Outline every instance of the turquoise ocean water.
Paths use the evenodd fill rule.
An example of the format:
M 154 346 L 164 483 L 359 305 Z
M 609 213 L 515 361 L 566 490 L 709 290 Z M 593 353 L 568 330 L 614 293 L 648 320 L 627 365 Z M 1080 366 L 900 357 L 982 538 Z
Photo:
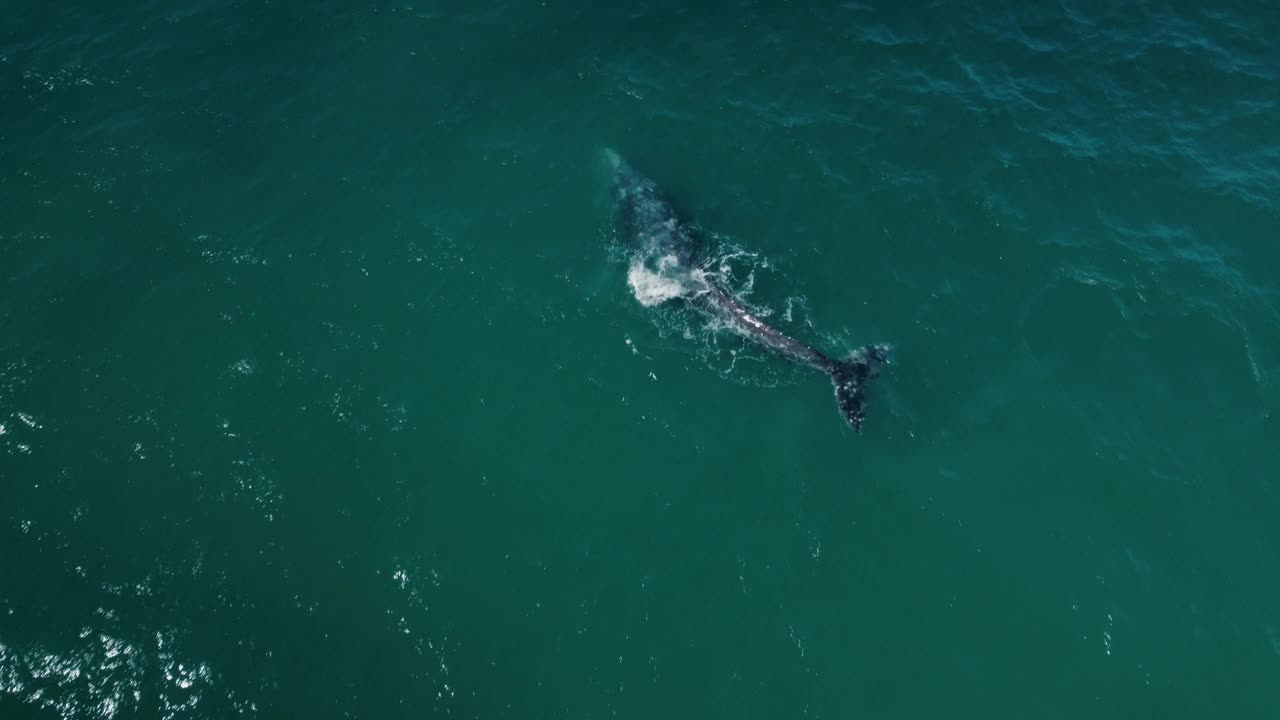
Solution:
M 1280 7 L 1253 0 L 1011 3 L 700 3 L 153 1 L 106 3 L 5 0 L 0 28 L 0 718 L 454 717 L 492 718 L 1280 718 Z M 786 331 L 835 353 L 872 341 L 896 344 L 895 364 L 873 387 L 865 433 L 855 436 L 838 417 L 827 380 L 773 359 L 675 308 L 644 309 L 631 294 L 608 203 L 602 148 L 617 148 L 711 233 L 732 289 Z

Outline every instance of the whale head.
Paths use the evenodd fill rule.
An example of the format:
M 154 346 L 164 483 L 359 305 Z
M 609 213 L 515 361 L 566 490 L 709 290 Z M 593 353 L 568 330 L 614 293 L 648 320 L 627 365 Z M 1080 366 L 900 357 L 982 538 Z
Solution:
M 653 181 L 636 171 L 631 164 L 613 149 L 605 148 L 601 154 L 611 176 L 611 195 L 614 204 L 616 227 L 620 239 L 636 252 L 646 257 L 673 256 L 686 266 L 691 265 L 695 259 L 701 243 L 696 229 L 684 220 L 675 208 L 661 192 Z

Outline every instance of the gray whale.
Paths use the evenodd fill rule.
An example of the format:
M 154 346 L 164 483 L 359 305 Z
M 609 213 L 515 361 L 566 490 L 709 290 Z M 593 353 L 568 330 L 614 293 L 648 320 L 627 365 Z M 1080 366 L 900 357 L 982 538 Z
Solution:
M 648 304 L 671 300 L 687 301 L 709 315 L 724 321 L 729 328 L 753 342 L 795 363 L 821 371 L 831 378 L 839 411 L 853 430 L 860 432 L 866 412 L 866 385 L 889 360 L 891 346 L 883 344 L 868 345 L 854 351 L 842 359 L 836 359 L 807 344 L 793 338 L 766 323 L 700 269 L 700 261 L 703 248 L 701 233 L 677 212 L 653 181 L 639 173 L 613 150 L 604 153 L 612 175 L 612 195 L 618 234 L 634 254 L 640 273 L 659 280 L 658 291 L 646 294 L 642 302 Z

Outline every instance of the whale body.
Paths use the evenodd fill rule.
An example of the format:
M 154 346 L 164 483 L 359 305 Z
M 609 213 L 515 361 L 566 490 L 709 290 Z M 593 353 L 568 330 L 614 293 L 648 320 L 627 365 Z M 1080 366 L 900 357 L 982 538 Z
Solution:
M 766 323 L 702 270 L 700 262 L 705 250 L 699 230 L 679 214 L 653 181 L 638 172 L 613 150 L 605 150 L 605 157 L 612 174 L 612 194 L 617 232 L 633 254 L 634 264 L 629 279 L 638 300 L 647 306 L 670 301 L 687 302 L 720 321 L 736 333 L 790 361 L 826 373 L 831 379 L 840 414 L 855 432 L 861 432 L 867 404 L 866 385 L 890 359 L 891 347 L 885 344 L 866 345 L 838 359 L 788 335 Z

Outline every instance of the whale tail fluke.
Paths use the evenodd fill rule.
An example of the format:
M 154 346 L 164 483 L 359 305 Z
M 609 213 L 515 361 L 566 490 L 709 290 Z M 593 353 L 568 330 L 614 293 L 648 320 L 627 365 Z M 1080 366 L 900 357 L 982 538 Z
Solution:
M 831 375 L 839 411 L 855 432 L 861 432 L 861 427 L 866 411 L 866 385 L 873 378 L 877 377 L 882 366 L 888 363 L 892 349 L 889 345 L 867 345 L 851 353 L 846 359 L 837 361 Z

